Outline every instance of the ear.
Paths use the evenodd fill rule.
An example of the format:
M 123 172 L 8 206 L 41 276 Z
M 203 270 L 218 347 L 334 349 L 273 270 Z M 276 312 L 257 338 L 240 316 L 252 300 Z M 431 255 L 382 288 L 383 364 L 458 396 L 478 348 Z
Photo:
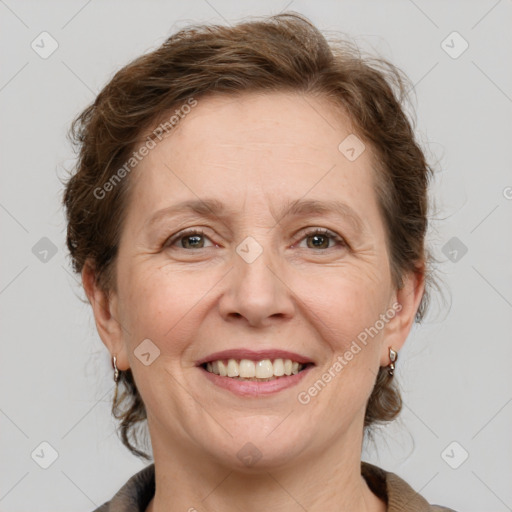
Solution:
M 112 356 L 116 355 L 116 364 L 119 370 L 127 370 L 129 367 L 129 362 L 124 341 L 124 334 L 122 326 L 118 321 L 118 304 L 117 295 L 113 292 L 108 293 L 100 288 L 97 281 L 94 266 L 87 260 L 83 268 L 81 274 L 83 287 L 93 310 L 97 330 L 100 337 Z
M 395 311 L 395 315 L 388 322 L 385 327 L 382 344 L 381 359 L 381 366 L 386 366 L 390 363 L 389 356 L 389 347 L 398 352 L 402 348 L 413 325 L 418 308 L 424 293 L 425 285 L 425 267 L 421 266 L 416 270 L 405 275 L 403 281 L 403 286 L 394 292 L 388 311 Z

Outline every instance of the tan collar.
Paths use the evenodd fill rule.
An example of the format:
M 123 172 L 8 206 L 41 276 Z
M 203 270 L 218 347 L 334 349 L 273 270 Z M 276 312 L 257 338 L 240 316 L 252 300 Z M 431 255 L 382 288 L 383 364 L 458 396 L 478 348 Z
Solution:
M 380 498 L 387 503 L 387 512 L 425 512 L 444 511 L 449 512 L 451 509 L 431 505 L 406 482 L 394 473 L 385 471 L 376 466 L 366 462 L 361 462 L 361 472 L 371 490 Z

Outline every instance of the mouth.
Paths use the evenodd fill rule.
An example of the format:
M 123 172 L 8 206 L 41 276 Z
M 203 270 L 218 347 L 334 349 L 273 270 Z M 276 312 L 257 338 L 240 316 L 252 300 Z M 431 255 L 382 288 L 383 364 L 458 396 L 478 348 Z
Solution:
M 311 363 L 300 363 L 290 360 L 283 360 L 278 358 L 274 361 L 267 359 L 255 361 L 251 360 L 216 360 L 199 365 L 200 371 L 213 386 L 243 398 L 261 398 L 275 394 L 298 385 L 315 365 Z M 279 374 L 284 370 L 284 375 L 275 375 L 274 371 Z M 272 366 L 272 375 L 269 373 Z
M 300 363 L 291 359 L 277 358 L 273 360 L 268 358 L 259 360 L 243 359 L 219 359 L 201 364 L 200 367 L 209 373 L 241 381 L 262 382 L 266 382 L 284 378 L 297 374 L 314 365 L 313 363 Z
M 240 380 L 259 380 L 263 381 L 276 379 L 294 375 L 305 370 L 309 366 L 313 366 L 314 362 L 306 356 L 297 353 L 284 350 L 270 349 L 257 351 L 239 348 L 241 349 L 226 350 L 214 353 L 196 362 L 196 366 L 200 366 L 209 373 Z
M 274 394 L 297 385 L 309 372 L 315 366 L 315 362 L 306 356 L 285 350 L 276 350 L 272 349 L 253 351 L 255 350 L 241 349 L 224 350 L 215 353 L 196 361 L 196 365 L 212 385 L 244 398 L 253 397 L 258 398 Z
M 277 350 L 252 351 L 240 349 L 218 352 L 198 361 L 196 365 L 207 379 L 214 385 L 237 395 L 247 397 L 260 397 L 273 394 L 291 387 L 297 385 L 316 364 L 306 357 L 292 352 Z

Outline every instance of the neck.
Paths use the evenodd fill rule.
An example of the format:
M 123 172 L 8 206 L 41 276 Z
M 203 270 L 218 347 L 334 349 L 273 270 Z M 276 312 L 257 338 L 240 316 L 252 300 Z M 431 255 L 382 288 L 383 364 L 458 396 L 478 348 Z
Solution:
M 362 436 L 348 444 L 341 439 L 320 454 L 305 453 L 288 464 L 272 467 L 256 465 L 247 472 L 235 471 L 209 458 L 205 454 L 195 453 L 188 447 L 158 442 L 165 438 L 152 431 L 152 440 L 155 463 L 155 495 L 145 512 L 171 512 L 187 510 L 191 512 L 203 510 L 220 510 L 227 512 L 243 510 L 249 512 L 271 509 L 277 512 L 301 511 L 305 510 L 309 512 L 357 510 L 361 512 L 385 512 L 386 506 L 369 488 L 361 474 L 360 465 Z

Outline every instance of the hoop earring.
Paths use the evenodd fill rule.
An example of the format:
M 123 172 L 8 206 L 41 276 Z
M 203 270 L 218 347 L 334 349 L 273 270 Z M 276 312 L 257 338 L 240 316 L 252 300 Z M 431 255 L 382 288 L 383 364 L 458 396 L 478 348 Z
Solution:
M 388 373 L 391 377 L 394 375 L 395 365 L 396 360 L 397 362 L 398 357 L 398 353 L 390 347 L 389 348 L 389 355 L 390 363 L 387 368 L 388 368 Z
M 112 358 L 112 364 L 114 371 L 114 382 L 117 384 L 119 380 L 119 371 L 116 364 L 117 360 L 116 356 L 114 355 Z

